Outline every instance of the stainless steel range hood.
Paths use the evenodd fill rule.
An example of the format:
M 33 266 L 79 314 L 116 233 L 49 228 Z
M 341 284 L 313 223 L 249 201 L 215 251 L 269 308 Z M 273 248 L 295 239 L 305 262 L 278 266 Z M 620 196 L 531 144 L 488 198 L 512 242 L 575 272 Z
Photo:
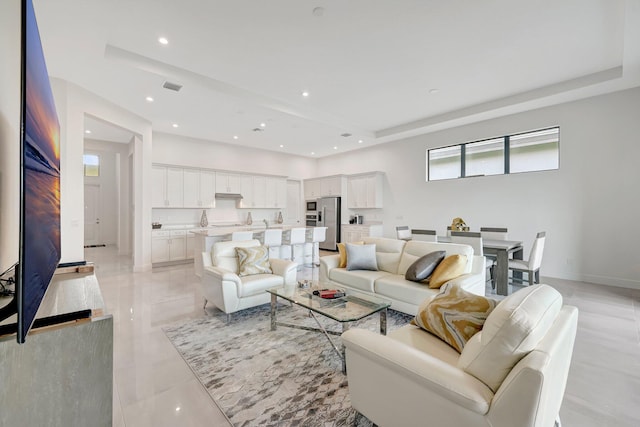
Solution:
M 226 199 L 239 200 L 244 199 L 242 195 L 238 193 L 215 193 L 215 198 L 218 199 Z

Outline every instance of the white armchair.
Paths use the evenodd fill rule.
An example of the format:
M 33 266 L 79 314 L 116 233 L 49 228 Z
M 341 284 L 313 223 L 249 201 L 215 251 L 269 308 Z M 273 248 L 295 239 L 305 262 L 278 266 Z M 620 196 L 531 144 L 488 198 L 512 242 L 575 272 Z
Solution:
M 201 281 L 203 294 L 205 298 L 204 307 L 209 301 L 226 314 L 229 323 L 231 313 L 270 302 L 270 294 L 265 291 L 271 288 L 295 284 L 297 271 L 296 270 L 297 264 L 288 260 L 270 258 L 269 260 L 273 274 L 258 274 L 243 276 L 238 276 L 238 258 L 236 254 L 236 247 L 249 247 L 260 246 L 260 242 L 256 239 L 246 241 L 229 241 L 217 242 L 213 245 L 211 253 L 203 251 L 202 256 L 204 269 Z
M 349 391 L 353 408 L 379 426 L 406 426 L 427 425 L 432 426 L 551 427 L 555 423 L 559 425 L 559 412 L 566 384 L 576 332 L 578 315 L 576 307 L 562 306 L 562 298 L 556 290 L 546 285 L 537 285 L 514 293 L 501 302 L 489 315 L 482 331 L 473 336 L 466 344 L 461 354 L 438 338 L 410 324 L 385 336 L 361 329 L 350 329 L 341 336 L 345 346 Z

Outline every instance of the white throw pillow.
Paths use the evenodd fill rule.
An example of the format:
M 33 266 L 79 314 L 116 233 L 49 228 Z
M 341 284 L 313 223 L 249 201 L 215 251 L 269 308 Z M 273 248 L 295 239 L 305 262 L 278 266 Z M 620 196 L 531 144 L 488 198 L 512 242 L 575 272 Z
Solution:
M 376 258 L 376 244 L 357 245 L 348 243 L 346 244 L 347 260 L 347 264 L 346 268 L 348 271 L 353 270 L 370 270 L 377 271 L 378 269 Z

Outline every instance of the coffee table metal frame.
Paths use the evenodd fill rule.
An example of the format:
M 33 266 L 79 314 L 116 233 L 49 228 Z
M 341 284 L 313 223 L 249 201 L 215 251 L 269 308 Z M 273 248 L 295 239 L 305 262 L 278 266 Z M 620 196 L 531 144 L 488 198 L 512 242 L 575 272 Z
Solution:
M 392 303 L 383 299 L 362 294 L 348 294 L 344 297 L 333 299 L 324 299 L 312 294 L 313 290 L 322 287 L 316 285 L 305 289 L 296 286 L 287 286 L 283 288 L 275 288 L 267 290 L 271 295 L 271 309 L 270 318 L 272 331 L 276 330 L 278 325 L 293 328 L 323 333 L 342 361 L 342 371 L 346 374 L 345 348 L 343 344 L 339 348 L 329 335 L 340 335 L 349 329 L 351 323 L 378 313 L 380 317 L 380 333 L 386 336 L 387 328 L 387 310 Z M 285 299 L 291 303 L 309 310 L 309 315 L 314 319 L 318 326 L 317 328 L 277 321 L 277 297 Z M 341 323 L 342 332 L 327 330 L 315 315 L 318 314 Z

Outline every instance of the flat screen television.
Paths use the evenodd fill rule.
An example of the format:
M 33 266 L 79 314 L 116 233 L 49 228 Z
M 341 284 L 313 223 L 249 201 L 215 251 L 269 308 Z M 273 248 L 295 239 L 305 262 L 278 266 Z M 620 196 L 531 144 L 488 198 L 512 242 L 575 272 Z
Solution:
M 17 342 L 23 344 L 35 318 L 36 314 L 59 262 L 61 254 L 60 223 L 60 129 L 32 1 L 22 0 L 21 92 L 20 161 L 20 212 L 19 257 L 15 272 L 15 299 L 1 311 L 3 319 L 17 312 Z

